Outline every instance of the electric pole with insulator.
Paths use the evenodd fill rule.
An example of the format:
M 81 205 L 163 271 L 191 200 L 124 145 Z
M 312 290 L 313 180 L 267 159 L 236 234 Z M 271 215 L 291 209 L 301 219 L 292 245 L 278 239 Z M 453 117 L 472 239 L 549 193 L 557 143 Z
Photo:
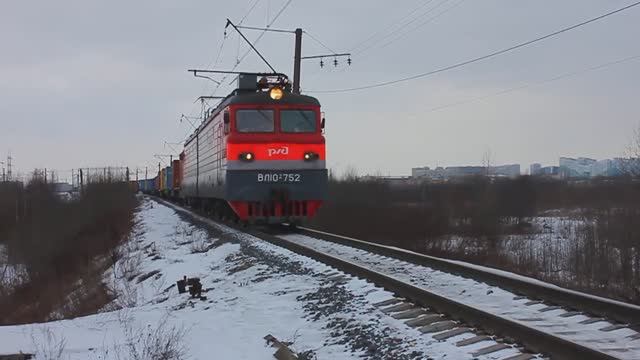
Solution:
M 291 33 L 295 35 L 294 62 L 293 76 L 292 93 L 300 94 L 300 85 L 301 61 L 307 59 L 321 59 L 321 67 L 323 63 L 322 58 L 333 58 L 335 67 L 338 65 L 337 57 L 348 57 L 347 64 L 351 65 L 351 53 L 337 53 L 333 52 L 328 54 L 315 55 L 311 56 L 302 56 L 302 36 L 305 31 L 301 28 L 297 28 L 294 30 L 288 30 L 256 27 L 236 25 L 228 19 L 225 29 L 229 26 L 232 26 L 238 33 L 249 45 L 254 51 L 275 74 L 275 70 L 264 57 L 244 35 L 240 30 L 241 29 L 275 32 L 284 33 Z

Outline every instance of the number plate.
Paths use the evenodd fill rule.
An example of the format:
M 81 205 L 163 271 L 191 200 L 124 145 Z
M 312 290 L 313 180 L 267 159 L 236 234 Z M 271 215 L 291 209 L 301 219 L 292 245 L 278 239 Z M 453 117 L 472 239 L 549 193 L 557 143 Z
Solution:
M 297 183 L 302 181 L 302 175 L 298 173 L 257 173 L 257 181 L 261 183 Z

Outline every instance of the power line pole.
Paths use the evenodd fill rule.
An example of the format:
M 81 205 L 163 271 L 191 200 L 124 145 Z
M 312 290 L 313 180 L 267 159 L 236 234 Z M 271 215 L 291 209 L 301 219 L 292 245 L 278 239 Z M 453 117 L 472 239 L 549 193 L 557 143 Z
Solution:
M 10 150 L 7 157 L 7 180 L 10 181 L 11 181 L 12 177 L 12 158 Z
M 83 193 L 84 183 L 83 168 L 79 169 L 79 176 L 80 188 L 80 192 Z
M 153 156 L 162 162 L 166 162 L 166 160 L 164 160 L 164 158 L 169 157 L 171 161 L 173 156 L 172 154 L 154 154 Z M 169 166 L 172 165 L 170 164 L 172 163 L 170 161 Z
M 300 82 L 301 60 L 302 34 L 302 28 L 296 28 L 295 33 L 295 40 L 294 63 L 293 86 L 292 92 L 295 94 L 300 94 Z

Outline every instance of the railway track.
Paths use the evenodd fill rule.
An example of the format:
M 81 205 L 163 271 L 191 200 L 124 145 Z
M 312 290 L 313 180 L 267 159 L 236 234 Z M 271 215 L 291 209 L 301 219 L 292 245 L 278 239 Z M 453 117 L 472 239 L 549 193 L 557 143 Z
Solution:
M 442 341 L 464 334 L 469 336 L 456 344 L 463 346 L 489 339 L 495 342 L 473 352 L 475 357 L 511 347 L 519 350 L 518 354 L 509 356 L 510 360 L 521 360 L 545 357 L 556 359 L 640 359 L 640 333 L 635 330 L 640 314 L 640 307 L 564 289 L 508 273 L 448 260 L 431 257 L 399 249 L 300 227 L 294 232 L 271 228 L 255 229 L 225 223 L 225 225 L 276 245 L 327 264 L 342 272 L 366 279 L 395 293 L 397 297 L 378 304 L 382 311 L 398 319 L 405 319 L 407 324 Z M 187 212 L 191 211 L 169 203 L 172 207 Z

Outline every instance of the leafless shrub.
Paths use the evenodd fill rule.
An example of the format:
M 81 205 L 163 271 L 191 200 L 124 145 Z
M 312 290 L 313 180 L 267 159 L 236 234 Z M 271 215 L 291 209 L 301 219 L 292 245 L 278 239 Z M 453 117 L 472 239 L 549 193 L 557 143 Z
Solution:
M 193 240 L 193 235 L 195 230 L 193 226 L 185 223 L 180 223 L 175 226 L 174 230 L 173 239 L 176 245 L 180 246 L 190 244 Z
M 70 301 L 69 294 L 92 296 L 88 301 L 76 299 L 78 303 L 95 303 L 96 309 L 104 305 L 93 302 L 100 298 L 109 301 L 107 296 L 93 296 L 101 292 L 77 291 L 75 283 L 104 264 L 98 260 L 110 254 L 129 234 L 133 225 L 133 212 L 137 204 L 136 200 L 126 183 L 107 182 L 85 185 L 83 195 L 75 201 L 62 201 L 54 195 L 50 184 L 46 184 L 36 176 L 26 187 L 14 186 L 7 190 L 5 184 L 0 184 L 0 193 L 9 190 L 9 194 L 0 194 L 0 239 L 7 239 L 8 258 L 12 265 L 24 267 L 27 277 L 27 281 L 14 288 L 11 295 L 0 296 L 0 323 L 14 323 L 43 321 L 53 313 L 64 313 L 74 316 L 66 302 Z M 99 277 L 93 277 L 94 284 L 85 283 L 86 289 L 99 289 L 103 280 Z
M 619 160 L 617 165 L 620 169 L 616 169 L 627 175 L 633 177 L 640 177 L 640 123 L 637 128 L 634 130 L 631 141 L 629 143 L 625 152 L 627 159 Z
M 131 281 L 142 274 L 142 269 L 143 257 L 141 251 L 137 250 L 134 243 L 129 242 L 122 247 L 120 259 L 116 264 L 114 271 L 116 278 L 122 279 L 126 279 L 127 281 Z
M 193 235 L 189 247 L 192 254 L 197 253 L 204 253 L 208 251 L 212 248 L 212 244 L 209 240 L 208 236 L 204 233 L 198 232 Z
M 186 328 L 168 324 L 168 315 L 164 315 L 157 324 L 148 324 L 144 327 L 134 328 L 132 318 L 127 318 L 120 321 L 123 328 L 125 336 L 125 343 L 124 350 L 116 351 L 117 359 L 140 360 L 179 360 L 187 358 L 187 348 L 184 341 L 187 334 Z
M 154 297 L 156 297 L 160 295 L 164 292 L 167 287 L 166 285 L 167 283 L 166 278 L 163 276 L 155 276 L 151 284 L 152 287 L 154 291 Z
M 139 296 L 137 289 L 137 282 L 133 283 L 135 279 L 142 275 L 143 256 L 138 241 L 130 240 L 111 251 L 110 255 L 112 263 L 112 281 L 109 291 L 114 294 L 115 300 L 115 308 L 121 309 L 134 307 L 138 304 Z
M 35 355 L 38 360 L 61 360 L 66 346 L 66 340 L 64 336 L 55 334 L 49 327 L 40 327 L 36 334 L 32 331 L 31 335 L 32 345 L 35 350 Z
M 134 307 L 138 304 L 139 298 L 136 285 L 135 285 L 128 281 L 124 281 L 122 287 L 118 288 L 117 295 L 116 303 L 119 308 L 130 308 Z

